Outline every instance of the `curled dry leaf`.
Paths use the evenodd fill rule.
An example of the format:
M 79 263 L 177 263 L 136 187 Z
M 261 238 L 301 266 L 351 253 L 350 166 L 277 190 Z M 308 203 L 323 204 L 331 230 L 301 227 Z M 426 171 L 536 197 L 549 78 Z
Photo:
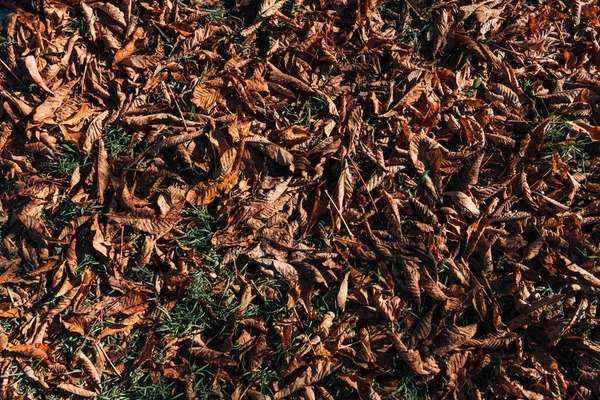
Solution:
M 293 165 L 294 156 L 286 149 L 271 142 L 267 139 L 263 137 L 257 136 L 252 136 L 247 138 L 247 143 L 249 147 L 256 148 L 268 156 L 280 165 L 289 166 Z
M 450 192 L 443 193 L 448 196 L 459 206 L 463 209 L 467 211 L 475 216 L 479 216 L 480 212 L 479 209 L 470 196 L 462 192 L 458 191 L 454 191 Z
M 109 113 L 108 111 L 104 111 L 94 117 L 94 118 L 90 123 L 83 137 L 83 142 L 82 146 L 83 150 L 89 153 L 91 150 L 94 143 L 99 140 L 102 136 L 102 132 L 104 127 L 104 123 Z
M 45 91 L 52 95 L 53 93 L 48 87 L 41 76 L 37 65 L 35 57 L 32 55 L 30 55 L 25 58 L 24 63 L 25 68 L 30 78 L 34 82 L 41 88 Z
M 180 219 L 180 217 L 173 216 L 163 217 L 158 217 L 144 213 L 131 213 L 124 215 L 118 215 L 114 214 L 108 216 L 110 220 L 138 229 L 149 234 L 164 235 L 172 229 Z
M 345 311 L 346 302 L 347 300 L 348 288 L 350 272 L 347 272 L 344 276 L 344 277 L 340 285 L 337 297 L 337 305 L 339 309 L 343 312 Z
M 297 378 L 291 383 L 281 388 L 274 396 L 275 400 L 284 398 L 308 386 L 311 386 L 321 381 L 335 370 L 335 365 L 328 361 L 325 360 L 311 365 Z
M 99 140 L 98 153 L 97 167 L 98 173 L 98 195 L 100 203 L 104 202 L 104 194 L 106 190 L 109 180 L 110 172 L 110 166 L 108 162 L 108 154 L 105 148 L 104 142 L 101 137 Z
M 48 353 L 44 350 L 44 346 L 31 344 L 19 344 L 21 345 L 7 346 L 6 351 L 16 354 L 20 356 L 42 361 L 48 359 Z
M 60 383 L 55 386 L 59 389 L 72 394 L 86 398 L 96 397 L 98 393 L 87 389 L 83 387 L 67 383 Z
M 41 122 L 55 115 L 55 111 L 59 108 L 70 93 L 77 81 L 73 80 L 64 84 L 59 88 L 51 95 L 47 97 L 45 101 L 36 108 L 35 113 L 32 118 L 34 122 Z
M 101 379 L 101 375 L 92 361 L 80 350 L 77 354 L 77 357 L 83 369 L 90 378 L 95 385 L 101 390 L 102 388 Z

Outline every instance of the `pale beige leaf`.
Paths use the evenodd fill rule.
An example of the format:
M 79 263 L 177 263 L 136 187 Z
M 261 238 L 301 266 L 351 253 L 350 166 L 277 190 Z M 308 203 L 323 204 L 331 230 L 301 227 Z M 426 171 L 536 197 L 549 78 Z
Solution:
M 447 40 L 447 36 L 450 29 L 450 25 L 453 20 L 453 13 L 447 8 L 443 8 L 436 12 L 434 28 L 435 35 L 434 37 L 433 52 L 434 56 L 440 53 L 446 44 Z
M 159 56 L 145 55 L 135 55 L 127 58 L 121 61 L 120 64 L 126 66 L 134 68 L 143 69 L 153 69 L 159 64 L 161 59 Z
M 583 1 L 581 0 L 573 0 L 571 4 L 571 14 L 573 25 L 573 26 L 578 27 L 581 21 L 581 17 L 582 11 Z
M 272 72 L 269 76 L 270 81 L 278 84 L 288 89 L 293 90 L 299 90 L 304 92 L 311 93 L 315 91 L 305 83 L 299 79 L 290 75 L 278 72 Z
M 346 304 L 348 291 L 349 278 L 350 272 L 347 272 L 344 277 L 340 285 L 340 287 L 337 296 L 337 305 L 339 309 L 343 312 L 344 312 Z
M 97 189 L 100 203 L 104 203 L 104 194 L 108 185 L 110 174 L 110 165 L 108 161 L 108 154 L 104 146 L 104 142 L 101 137 L 98 142 L 99 143 L 98 152 L 97 168 L 98 178 L 98 184 Z
M 271 142 L 267 139 L 263 137 L 257 135 L 253 135 L 247 139 L 247 143 L 249 146 L 257 149 L 268 156 L 280 165 L 289 166 L 293 165 L 294 156 L 290 152 L 284 148 Z
M 470 196 L 462 192 L 458 191 L 453 191 L 444 193 L 444 194 L 448 196 L 458 205 L 475 216 L 479 216 L 480 212 L 479 209 Z
M 291 395 L 299 390 L 320 382 L 334 371 L 336 367 L 328 360 L 323 360 L 310 365 L 304 373 L 299 376 L 293 381 L 275 393 L 274 400 L 282 399 Z
M 286 279 L 291 282 L 297 282 L 299 278 L 299 274 L 295 267 L 288 263 L 272 259 L 265 258 L 261 258 L 256 261 L 260 264 L 273 268 L 276 272 Z
M 163 235 L 170 231 L 177 223 L 181 218 L 177 216 L 173 217 L 161 217 L 161 218 L 141 213 L 130 213 L 132 214 L 120 215 L 109 215 L 110 220 L 138 229 L 144 232 L 152 234 Z
M 102 133 L 104 128 L 104 122 L 108 115 L 110 111 L 106 110 L 95 117 L 90 123 L 84 136 L 82 148 L 88 153 L 91 151 L 93 145 L 96 141 L 102 137 Z
M 571 272 L 576 274 L 589 284 L 596 287 L 600 287 L 600 278 L 597 277 L 590 272 L 578 265 L 573 262 L 566 257 L 561 254 L 558 255 L 563 261 L 565 263 L 565 267 Z
M 235 162 L 237 154 L 237 150 L 233 147 L 224 152 L 219 162 L 219 165 L 216 172 L 217 177 L 221 176 L 231 171 Z
M 83 369 L 91 379 L 100 390 L 102 386 L 101 383 L 101 373 L 97 369 L 93 362 L 84 354 L 82 350 L 77 351 L 77 357 Z
M 70 93 L 73 87 L 77 82 L 77 80 L 71 80 L 63 85 L 55 91 L 53 95 L 47 97 L 45 101 L 36 108 L 35 113 L 32 119 L 35 122 L 41 122 L 45 120 L 54 116 L 56 111 L 62 104 L 66 98 Z
M 156 242 L 153 236 L 147 235 L 144 240 L 140 254 L 139 262 L 138 263 L 140 268 L 142 268 L 150 262 L 152 254 L 154 250 Z
M 70 178 L 70 189 L 74 188 L 80 181 L 81 177 L 80 171 L 80 167 L 78 164 Z
M 67 383 L 61 383 L 56 385 L 56 387 L 62 390 L 79 396 L 88 398 L 97 396 L 97 392 L 91 391 L 83 387 Z
M 259 14 L 257 20 L 260 18 L 266 18 L 272 15 L 281 9 L 285 3 L 285 0 L 262 0 L 259 10 Z
M 48 358 L 48 353 L 44 350 L 48 347 L 44 345 L 24 344 L 18 344 L 20 345 L 8 346 L 6 349 L 6 351 L 17 354 L 24 357 L 31 358 L 38 360 L 44 360 Z
M 196 130 L 196 131 L 181 135 L 173 136 L 163 140 L 156 145 L 147 152 L 151 156 L 155 156 L 159 154 L 163 150 L 167 148 L 175 146 L 193 139 L 200 136 L 204 134 L 204 131 L 201 129 Z
M 38 69 L 35 57 L 36 56 L 30 55 L 25 58 L 25 67 L 32 81 L 34 82 L 41 88 L 48 93 L 53 94 L 52 90 L 50 90 L 42 78 Z
M 199 85 L 194 88 L 192 95 L 192 103 L 204 111 L 208 111 L 214 107 L 222 97 L 219 91 L 215 89 L 209 88 L 203 85 Z
M 528 260 L 532 259 L 537 256 L 539 252 L 543 246 L 544 243 L 542 239 L 537 239 L 532 242 L 524 249 L 523 254 L 523 260 Z
M 104 12 L 118 23 L 121 27 L 125 28 L 127 25 L 124 14 L 117 6 L 110 3 L 96 2 L 98 3 L 92 3 L 91 6 Z
M 93 9 L 83 2 L 80 3 L 80 4 L 82 8 L 84 18 L 86 22 L 87 28 L 93 41 L 97 41 L 96 40 L 97 35 L 95 27 L 96 18 L 94 14 Z

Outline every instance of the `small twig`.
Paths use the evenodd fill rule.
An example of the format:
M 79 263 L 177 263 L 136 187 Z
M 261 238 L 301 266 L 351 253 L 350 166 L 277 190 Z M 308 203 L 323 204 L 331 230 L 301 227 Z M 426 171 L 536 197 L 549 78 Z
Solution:
M 115 366 L 99 342 L 94 341 L 94 346 L 95 344 L 96 348 L 100 350 L 111 367 L 116 374 L 122 379 L 122 377 L 121 373 L 117 370 Z
M 17 304 L 16 304 L 11 291 L 8 287 L 7 290 L 10 300 L 14 307 L 17 307 Z
M 12 76 L 18 80 L 22 85 L 25 85 L 23 81 L 18 77 L 6 63 L 0 57 L 0 61 L 5 68 L 10 72 Z
M 327 191 L 326 189 L 325 192 L 331 203 L 334 207 L 341 219 L 348 232 L 353 239 L 355 237 L 351 231 L 344 218 L 341 212 Z
M 312 344 L 310 336 L 304 328 L 304 326 L 301 322 L 299 325 L 300 327 L 307 339 L 307 342 L 314 354 L 317 354 L 315 349 L 313 345 Z M 296 309 L 297 308 L 294 308 L 292 309 L 299 321 L 302 321 Z
M 84 70 L 81 79 L 81 95 L 85 94 L 84 93 L 85 79 L 87 72 L 89 61 L 90 58 L 88 54 L 88 57 L 86 57 L 86 62 L 84 66 Z
M 367 185 L 362 176 L 359 169 L 354 160 L 350 157 L 348 157 L 356 171 L 361 181 L 365 187 L 365 190 Z M 377 213 L 378 211 L 376 204 L 369 190 L 366 190 L 369 197 Z
M 164 81 L 163 83 L 165 87 L 166 87 L 170 94 L 173 99 L 173 103 L 174 102 L 179 113 L 186 131 L 187 132 L 189 132 L 190 131 L 186 123 L 186 121 L 183 113 L 177 101 L 177 100 L 168 84 L 164 84 Z

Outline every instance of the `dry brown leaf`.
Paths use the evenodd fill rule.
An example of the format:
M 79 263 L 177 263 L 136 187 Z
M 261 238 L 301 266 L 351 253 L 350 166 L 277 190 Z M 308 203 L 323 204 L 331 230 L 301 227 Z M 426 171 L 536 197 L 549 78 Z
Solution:
M 301 389 L 318 383 L 332 373 L 337 367 L 330 362 L 326 360 L 311 365 L 298 377 L 292 382 L 290 384 L 283 387 L 273 396 L 274 400 L 281 399 L 287 397 Z
M 104 194 L 106 190 L 109 180 L 110 174 L 110 165 L 108 161 L 108 154 L 105 148 L 103 139 L 99 137 L 98 156 L 97 164 L 98 178 L 98 194 L 99 200 L 102 204 L 104 201 Z
M 67 383 L 60 383 L 55 386 L 59 389 L 78 396 L 89 398 L 97 396 L 98 394 L 97 392 L 91 391 L 83 387 Z
M 90 123 L 83 138 L 82 149 L 88 153 L 91 151 L 93 144 L 101 138 L 105 123 L 105 121 L 109 114 L 108 110 L 97 115 Z
M 458 205 L 462 207 L 462 208 L 475 216 L 479 216 L 480 212 L 479 209 L 470 196 L 462 192 L 458 191 L 454 191 L 450 192 L 443 193 L 448 196 Z
M 344 277 L 340 285 L 340 287 L 337 296 L 337 305 L 339 309 L 343 312 L 345 311 L 346 304 L 348 291 L 348 288 L 350 272 L 347 272 Z
M 163 217 L 158 217 L 144 213 L 129 213 L 131 214 L 119 215 L 113 214 L 108 216 L 110 220 L 126 225 L 150 234 L 153 234 L 162 236 L 169 232 L 177 223 L 181 218 L 177 216 Z
M 17 354 L 17 355 L 38 360 L 48 360 L 48 355 L 45 349 L 43 349 L 47 346 L 42 345 L 26 344 L 19 344 L 21 345 L 7 346 L 6 351 Z
M 102 389 L 101 378 L 101 374 L 96 368 L 93 362 L 80 350 L 79 350 L 77 354 L 77 358 L 81 364 L 82 368 L 100 390 Z
M 122 27 L 125 28 L 127 25 L 124 14 L 118 7 L 110 3 L 106 2 L 96 2 L 91 4 L 91 6 L 102 11 L 108 15 Z
M 36 108 L 35 113 L 32 118 L 34 122 L 41 122 L 54 116 L 56 111 L 62 104 L 67 97 L 71 92 L 72 89 L 77 82 L 76 80 L 73 80 L 64 84 L 51 95 L 47 97 L 45 101 Z
M 293 166 L 294 157 L 289 151 L 282 147 L 271 142 L 267 139 L 260 136 L 255 135 L 247 138 L 247 142 L 248 146 L 252 147 L 257 149 L 268 156 L 276 162 L 281 165 L 288 166 Z
M 49 94 L 53 95 L 53 92 L 48 87 L 41 76 L 36 62 L 35 56 L 30 55 L 25 58 L 24 63 L 27 72 L 32 81 L 34 82 L 41 88 Z

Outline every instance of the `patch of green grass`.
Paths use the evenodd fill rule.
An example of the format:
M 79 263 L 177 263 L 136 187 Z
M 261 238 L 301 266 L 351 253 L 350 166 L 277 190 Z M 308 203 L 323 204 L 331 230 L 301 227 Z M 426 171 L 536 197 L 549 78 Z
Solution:
M 176 239 L 183 246 L 191 248 L 204 253 L 209 251 L 212 246 L 211 240 L 213 235 L 217 228 L 217 220 L 208 211 L 206 207 L 200 207 L 191 206 L 191 207 L 182 209 L 181 215 L 191 222 L 183 229 L 184 233 Z
M 174 93 L 182 94 L 183 93 L 187 90 L 187 85 L 184 83 L 173 80 L 169 80 L 167 83 L 169 87 L 173 90 Z M 183 99 L 178 99 L 179 102 L 183 102 Z
M 103 138 L 106 150 L 109 156 L 113 159 L 128 152 L 133 155 L 131 144 L 131 134 L 125 131 L 122 126 L 108 125 L 103 129 Z
M 395 399 L 399 398 L 409 400 L 421 400 L 430 399 L 428 393 L 428 389 L 426 384 L 421 383 L 421 377 L 419 375 L 400 359 L 396 359 L 392 364 L 392 366 L 388 373 L 398 380 L 398 385 L 395 391 L 382 398 L 385 399 Z
M 0 241 L 0 249 L 3 250 L 3 253 L 8 260 L 13 260 L 19 258 L 21 255 L 19 248 L 15 246 L 10 248 L 6 246 L 3 240 L 1 243 Z
M 72 358 L 77 352 L 79 350 L 84 346 L 86 338 L 78 334 L 71 334 L 73 335 L 61 336 L 61 343 L 60 352 L 68 359 Z
M 75 271 L 76 275 L 81 276 L 87 267 L 92 268 L 95 272 L 106 273 L 106 265 L 95 258 L 92 254 L 86 253 L 82 261 L 78 265 Z
M 2 36 L 0 36 L 0 50 L 5 50 L 7 47 L 16 45 L 17 43 L 16 39 L 14 38 L 10 38 Z
M 191 185 L 194 185 L 206 180 L 208 176 L 207 172 L 200 168 L 195 165 L 190 166 L 192 167 L 180 169 L 179 173 L 182 178 Z M 203 161 L 202 159 L 198 161 Z M 141 167 L 137 167 L 141 169 Z
M 279 381 L 282 377 L 280 375 L 280 363 L 278 363 L 276 359 L 270 358 L 266 358 L 263 362 L 261 368 L 245 372 L 241 377 L 242 380 L 249 383 L 257 386 L 262 395 L 274 396 L 274 392 L 273 387 L 275 382 Z M 243 363 L 245 364 L 245 360 L 249 358 L 249 354 L 245 355 Z
M 81 205 L 74 203 L 69 197 L 65 197 L 59 204 L 59 206 L 51 213 L 49 209 L 43 208 L 42 211 L 42 217 L 46 223 L 46 225 L 55 230 L 59 231 L 66 227 L 74 218 L 85 215 L 91 215 L 94 211 L 102 215 L 101 206 L 91 204 Z
M 550 151 L 557 151 L 562 159 L 566 162 L 570 160 L 576 160 L 580 162 L 583 170 L 585 160 L 590 159 L 590 155 L 587 151 L 587 147 L 597 142 L 586 135 L 579 135 L 572 137 L 568 137 L 571 130 L 572 120 L 568 118 L 562 117 L 555 121 L 551 122 L 546 130 L 544 137 L 544 148 L 545 154 L 543 158 L 551 158 Z
M 184 295 L 170 311 L 163 309 L 164 316 L 162 320 L 157 326 L 155 331 L 160 334 L 172 334 L 176 336 L 182 336 L 194 330 L 202 328 L 211 328 L 217 332 L 230 325 L 239 306 L 241 293 L 237 293 L 232 289 L 232 284 L 235 277 L 233 271 L 225 268 L 217 272 L 210 271 L 210 277 L 204 270 L 214 269 L 214 265 L 194 271 L 191 276 L 192 280 Z M 214 287 L 215 283 L 211 274 L 215 274 L 226 281 L 219 283 L 225 286 L 223 290 L 215 291 Z
M 103 381 L 103 392 L 95 399 L 100 400 L 132 400 L 136 399 L 153 400 L 162 400 L 167 399 L 174 400 L 185 399 L 184 393 L 172 394 L 176 384 L 174 380 L 161 376 L 157 376 L 154 382 L 150 373 L 142 371 L 134 371 L 128 375 L 126 382 L 117 377 Z
M 549 286 L 536 286 L 535 288 L 536 292 L 540 294 L 543 297 L 549 296 L 554 294 L 554 290 Z
M 477 78 L 472 84 L 469 88 L 467 88 L 462 91 L 463 95 L 464 95 L 468 97 L 474 97 L 476 93 L 476 90 L 480 87 L 482 82 L 481 78 Z
M 32 385 L 31 380 L 27 377 L 22 368 L 14 360 L 9 368 L 6 371 L 11 375 L 14 382 L 10 385 L 20 397 L 24 396 L 27 398 L 57 400 L 61 397 L 47 393 L 47 391 L 38 385 Z M 28 365 L 35 371 L 39 367 L 40 361 L 29 360 L 25 362 Z
M 190 368 L 190 373 L 193 377 L 193 388 L 194 392 L 199 399 L 215 400 L 224 398 L 226 394 L 231 393 L 231 389 L 227 387 L 227 382 L 222 378 L 218 378 L 218 387 L 217 392 L 213 390 L 214 373 L 210 364 L 204 363 L 200 365 L 193 363 Z
M 327 290 L 315 290 L 312 300 L 312 305 L 316 318 L 312 319 L 308 318 L 304 321 L 304 330 L 306 334 L 310 335 L 318 330 L 320 325 L 321 324 L 326 313 L 330 311 L 335 313 L 337 309 L 337 290 Z
M 19 264 L 17 269 L 17 273 L 19 276 L 27 274 L 35 270 L 37 268 L 36 267 L 32 262 L 22 258 Z
M 141 267 L 134 261 L 130 267 L 124 272 L 124 277 L 128 280 L 141 283 L 150 287 L 154 286 L 153 282 L 154 282 L 155 273 L 153 270 L 146 267 Z
M 212 8 L 208 8 L 204 9 L 210 13 L 205 17 L 205 22 L 222 22 L 226 21 L 228 16 L 228 12 L 225 8 L 221 7 L 210 7 Z
M 66 178 L 70 178 L 78 166 L 81 168 L 92 165 L 92 158 L 91 154 L 85 154 L 80 152 L 68 144 L 61 144 L 61 150 L 55 153 L 55 158 L 50 162 L 50 166 L 55 173 L 61 177 Z
M 164 316 L 162 321 L 156 325 L 155 332 L 162 334 L 170 334 L 179 337 L 198 329 L 209 327 L 210 317 L 202 305 L 196 299 L 189 297 L 185 297 L 179 301 L 170 311 L 163 310 Z
M 220 22 L 224 22 L 229 18 L 229 13 L 227 9 L 221 6 L 217 5 L 210 5 L 212 6 L 198 8 L 197 11 L 204 12 L 208 14 L 202 18 L 200 22 L 201 25 L 210 22 L 214 22 L 218 23 Z M 192 0 L 192 7 L 200 5 L 201 6 L 206 1 L 202 0 Z
M 70 33 L 74 33 L 78 32 L 81 36 L 85 37 L 89 35 L 89 28 L 85 20 L 82 15 L 79 15 L 74 18 L 70 18 L 67 22 L 64 27 L 64 31 Z
M 411 27 L 406 27 L 404 30 L 404 34 L 400 37 L 400 42 L 417 44 L 422 34 L 426 27 L 420 30 L 416 30 Z
M 588 248 L 581 248 L 577 247 L 576 250 L 580 253 L 581 253 L 584 258 L 585 256 L 585 260 L 596 259 L 600 258 L 600 256 L 590 254 Z M 592 249 L 593 252 L 598 253 L 598 249 Z M 594 247 L 593 244 L 592 247 Z
M 517 80 L 519 86 L 523 91 L 527 97 L 531 97 L 533 96 L 532 92 L 534 84 L 535 83 L 526 77 L 519 77 Z
M 318 223 L 318 228 L 316 233 L 308 235 L 303 238 L 299 236 L 297 239 L 300 243 L 307 242 L 311 244 L 318 249 L 325 249 L 331 247 L 331 238 L 333 237 L 333 233 L 325 221 L 321 220 Z
M 492 259 L 494 266 L 498 267 L 502 267 L 508 263 L 508 260 L 505 255 L 501 252 L 497 251 L 492 251 Z
M 260 388 L 260 392 L 264 395 L 268 395 L 272 396 L 275 394 L 272 388 L 275 382 L 281 379 L 281 377 L 279 373 L 280 369 L 280 365 L 278 363 L 274 363 L 269 359 L 267 359 L 259 373 Z
M 283 6 L 282 5 L 281 11 L 284 15 L 291 16 L 298 12 L 303 13 L 307 12 L 307 9 L 302 5 L 296 5 L 294 1 L 292 0 L 286 0 L 286 1 Z
M 19 318 L 0 318 L 0 328 L 5 332 L 10 332 L 21 325 L 21 322 Z
M 154 23 L 154 26 L 157 30 L 164 41 L 166 46 L 169 47 L 169 50 L 172 50 L 175 42 L 174 39 L 169 36 L 161 27 Z M 148 35 L 152 38 L 153 37 L 157 38 L 159 36 L 155 35 Z
M 438 273 L 439 276 L 442 283 L 447 286 L 450 277 L 449 273 L 450 269 L 449 265 L 442 261 L 437 265 Z
M 243 317 L 255 317 L 265 321 L 267 324 L 271 322 L 285 317 L 289 310 L 287 309 L 288 293 L 290 289 L 290 285 L 288 281 L 281 279 L 270 279 L 259 276 L 253 280 L 255 286 L 259 288 L 267 287 L 277 293 L 275 296 L 269 297 L 260 294 L 256 294 L 242 314 Z
M 289 107 L 285 105 L 282 115 L 288 119 L 293 125 L 306 125 L 309 131 L 313 126 L 313 116 L 327 109 L 327 101 L 323 95 L 319 94 L 311 96 L 305 103 L 296 102 L 292 102 Z

